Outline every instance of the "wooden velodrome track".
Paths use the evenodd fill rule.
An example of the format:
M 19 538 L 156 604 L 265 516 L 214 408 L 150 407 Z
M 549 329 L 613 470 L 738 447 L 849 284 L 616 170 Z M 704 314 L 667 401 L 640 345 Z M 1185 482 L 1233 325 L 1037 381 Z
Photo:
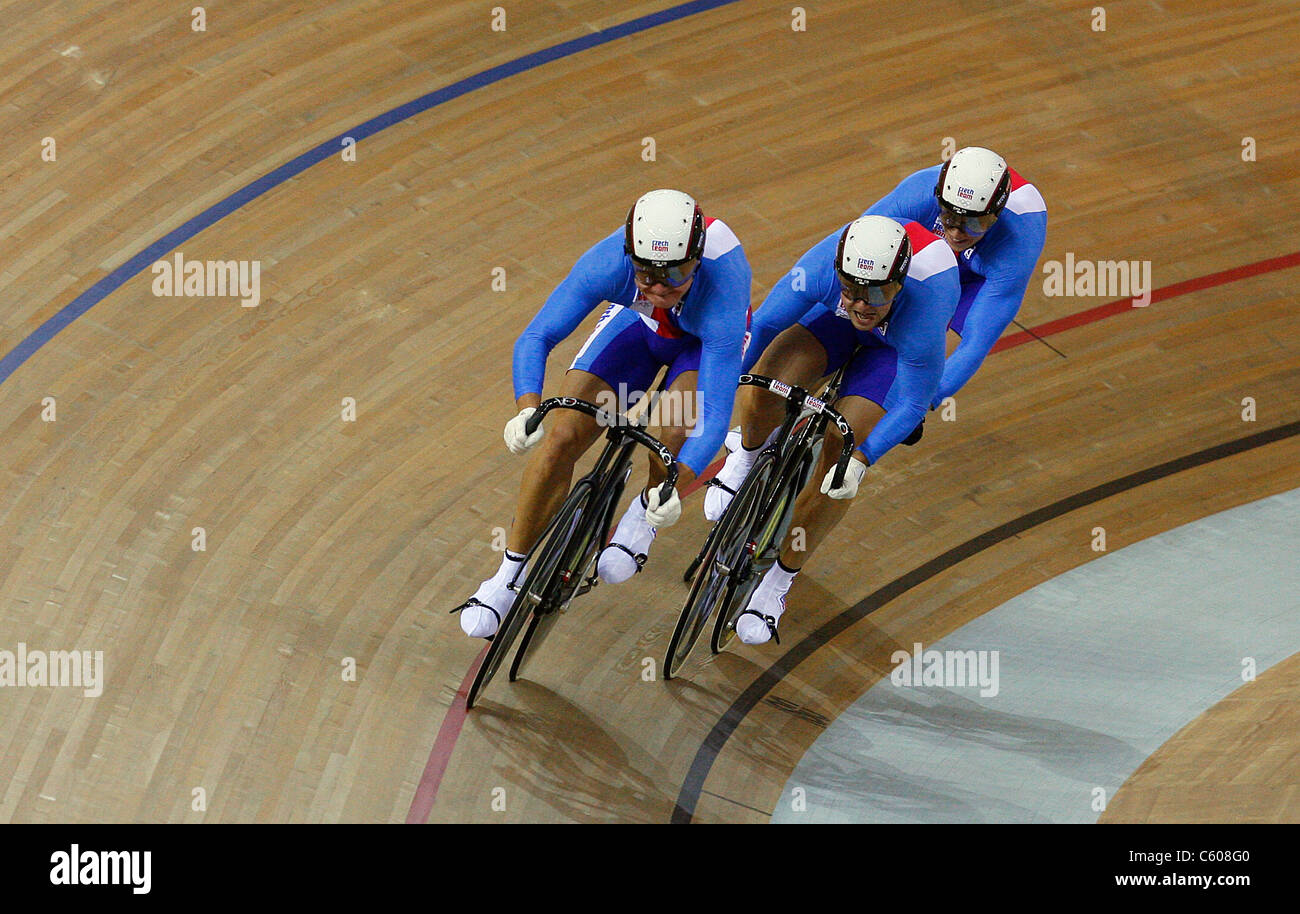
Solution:
M 886 671 L 897 646 L 932 641 L 1042 581 L 1093 559 L 1092 528 L 1105 526 L 1112 550 L 1192 520 L 1300 485 L 1296 431 L 1059 514 L 938 571 L 818 648 L 745 707 L 700 778 L 693 767 L 709 733 L 790 647 L 885 584 L 982 534 L 1076 493 L 1297 420 L 1300 333 L 1295 316 L 1300 8 L 1284 1 L 1186 0 L 1108 6 L 1106 31 L 1095 31 L 1089 5 L 1053 3 L 808 4 L 806 32 L 793 30 L 791 4 L 743 0 L 675 18 L 524 68 L 360 134 L 357 126 L 445 86 L 665 9 L 669 2 L 535 1 L 508 6 L 505 32 L 478 2 L 212 3 L 204 32 L 192 31 L 188 4 L 2 2 L 0 109 L 6 140 L 0 201 L 0 532 L 0 647 L 103 650 L 107 684 L 95 700 L 68 689 L 0 688 L 0 820 L 17 822 L 670 821 L 695 776 L 687 817 L 699 822 L 766 821 L 794 764 L 823 727 Z M 1154 286 L 1174 293 L 1148 307 L 1054 326 L 1120 296 L 1048 297 L 1034 281 L 1018 318 L 1045 338 L 995 353 L 960 397 L 956 423 L 931 423 L 920 446 L 889 455 L 838 535 L 796 584 L 779 645 L 697 656 L 680 681 L 644 681 L 644 657 L 659 663 L 682 599 L 681 564 L 706 532 L 697 492 L 634 582 L 597 589 L 559 625 L 521 683 L 498 681 L 467 718 L 456 695 L 483 645 L 463 637 L 450 610 L 497 566 L 493 530 L 508 525 L 522 464 L 503 448 L 500 427 L 514 413 L 509 371 L 514 338 L 581 251 L 617 226 L 635 196 L 660 185 L 688 189 L 739 234 L 755 272 L 755 305 L 802 251 L 917 169 L 939 161 L 946 141 L 992 146 L 1044 192 L 1051 218 L 1044 260 L 1150 260 Z M 1171 740 L 1115 797 L 1103 821 L 1297 820 L 1295 703 L 1300 694 L 1295 656 Z M 148 265 L 176 249 L 187 259 L 261 261 L 261 299 L 154 296 Z M 595 315 L 552 355 L 549 391 L 594 322 Z M 244 188 L 322 146 L 325 153 L 232 200 Z M 353 163 L 338 154 L 342 135 L 360 137 Z M 1243 398 L 1256 400 L 1258 421 L 1242 421 Z

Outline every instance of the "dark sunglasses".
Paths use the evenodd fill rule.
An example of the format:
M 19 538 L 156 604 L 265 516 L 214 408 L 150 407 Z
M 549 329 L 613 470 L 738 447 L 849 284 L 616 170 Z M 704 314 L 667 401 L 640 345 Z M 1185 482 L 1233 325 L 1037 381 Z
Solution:
M 858 301 L 864 301 L 870 306 L 879 307 L 889 303 L 896 296 L 896 292 L 892 295 L 886 294 L 885 287 L 890 283 L 878 284 L 870 284 L 862 282 L 837 271 L 842 291 L 849 299 L 851 303 Z
M 998 216 L 989 214 L 978 216 L 960 215 L 940 205 L 939 220 L 944 229 L 957 229 L 968 235 L 975 236 L 982 235 L 988 231 L 996 220 Z
M 659 283 L 663 283 L 672 287 L 679 287 L 692 278 L 699 265 L 699 260 L 691 260 L 678 264 L 661 267 L 643 263 L 633 259 L 632 263 L 636 282 L 640 285 L 649 286 Z

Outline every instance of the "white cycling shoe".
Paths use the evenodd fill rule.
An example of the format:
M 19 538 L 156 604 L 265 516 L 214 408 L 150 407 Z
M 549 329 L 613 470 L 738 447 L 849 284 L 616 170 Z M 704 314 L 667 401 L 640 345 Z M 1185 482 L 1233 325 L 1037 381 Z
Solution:
M 601 579 L 609 583 L 622 583 L 640 571 L 647 559 L 649 549 L 657 534 L 656 528 L 650 525 L 646 518 L 646 506 L 641 495 L 637 495 L 632 501 L 618 525 L 609 543 L 603 550 L 598 561 L 598 572 Z
M 516 593 L 509 585 L 516 579 L 522 582 L 524 571 L 522 564 L 525 558 L 507 553 L 495 575 L 482 583 L 470 599 L 451 612 L 460 612 L 460 624 L 463 631 L 471 637 L 490 638 L 495 634 L 514 601 Z
M 786 607 L 786 595 L 789 584 L 783 589 L 773 581 L 773 574 L 769 571 L 751 597 L 746 608 L 736 619 L 735 630 L 737 635 L 743 643 L 753 645 L 763 644 L 774 638 L 780 644 L 777 629 L 778 622 Z
M 706 487 L 704 503 L 705 518 L 711 523 L 719 520 L 763 449 L 775 439 L 780 429 L 774 429 L 761 446 L 750 452 L 743 447 L 741 428 L 738 426 L 729 431 L 724 440 L 724 444 L 729 453 L 724 465 Z
M 705 492 L 704 509 L 706 520 L 714 522 L 720 519 L 751 468 L 760 450 L 746 451 L 737 441 L 737 449 L 730 453 L 719 472 L 709 482 Z
M 497 582 L 493 579 L 483 583 L 472 597 L 459 608 L 461 629 L 470 637 L 489 638 L 495 634 L 514 600 L 515 592 L 509 589 L 507 584 Z

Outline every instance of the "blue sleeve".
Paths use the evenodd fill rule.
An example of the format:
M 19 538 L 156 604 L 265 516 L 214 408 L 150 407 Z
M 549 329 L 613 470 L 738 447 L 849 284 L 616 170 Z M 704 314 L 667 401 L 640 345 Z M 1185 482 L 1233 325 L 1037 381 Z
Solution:
M 833 281 L 833 271 L 827 268 L 833 264 L 840 229 L 806 251 L 796 264 L 774 287 L 754 315 L 750 331 L 750 337 L 742 365 L 742 373 L 750 372 L 765 348 L 780 333 L 796 323 L 814 306 L 822 302 L 830 293 L 830 285 Z
M 547 357 L 556 345 L 571 334 L 595 307 L 615 295 L 626 266 L 623 261 L 621 230 L 594 245 L 580 257 L 568 275 L 551 294 L 518 339 L 513 350 L 512 373 L 516 400 L 525 393 L 541 394 Z
M 966 317 L 960 344 L 947 360 L 939 388 L 931 406 L 936 407 L 945 399 L 952 396 L 972 378 L 1019 310 L 1045 242 L 1046 213 L 1038 212 L 1008 217 L 1016 220 L 1013 231 L 993 258 L 995 265 L 976 294 Z
M 959 272 L 955 266 L 930 277 L 918 285 L 921 293 L 889 328 L 888 334 L 894 338 L 897 355 L 897 371 L 890 395 L 890 406 L 859 448 L 873 466 L 890 449 L 901 443 L 920 423 L 938 387 L 943 373 L 947 326 L 960 294 Z
M 939 212 L 934 192 L 941 166 L 933 166 L 914 173 L 899 183 L 897 187 L 866 210 L 862 215 L 878 215 L 887 216 L 903 222 L 915 221 L 928 229 Z
M 710 291 L 709 312 L 703 326 L 698 328 L 701 350 L 697 389 L 699 396 L 699 416 L 677 458 L 698 475 L 704 470 L 721 447 L 730 425 L 742 359 L 742 345 L 748 319 L 752 279 L 752 272 L 741 248 L 737 247 L 715 262 L 720 268 Z

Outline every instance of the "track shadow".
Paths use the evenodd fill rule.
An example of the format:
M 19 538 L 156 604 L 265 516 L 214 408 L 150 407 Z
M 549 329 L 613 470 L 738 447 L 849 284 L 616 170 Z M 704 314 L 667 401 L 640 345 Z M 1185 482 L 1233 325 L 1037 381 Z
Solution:
M 999 773 L 994 765 L 985 776 L 955 776 L 950 780 L 895 765 L 877 755 L 877 741 L 912 741 L 920 734 L 926 745 L 940 745 L 956 766 L 985 764 L 1001 755 L 1028 758 L 1076 787 L 1078 821 L 1093 821 L 1096 815 L 1090 811 L 1091 791 L 1098 786 L 1112 792 L 1141 761 L 1144 754 L 1116 737 L 1048 718 L 999 712 L 945 688 L 914 689 L 882 687 L 872 690 L 844 713 L 858 736 L 850 742 L 816 744 L 807 754 L 817 771 L 815 798 L 810 790 L 809 809 L 817 802 L 834 804 L 833 797 L 844 796 L 846 811 L 867 807 L 875 818 L 930 822 L 1057 822 L 1035 808 L 1040 795 L 1025 793 L 1023 804 L 998 798 L 1018 794 L 1013 790 L 999 789 Z M 989 790 L 970 790 L 967 784 L 987 782 Z M 977 746 L 983 750 L 973 755 L 963 746 Z
M 490 701 L 474 709 L 476 728 L 497 752 L 500 760 L 491 775 L 504 783 L 506 810 L 510 808 L 510 785 L 552 808 L 564 819 L 575 822 L 664 822 L 676 799 L 660 785 L 673 785 L 669 772 L 648 755 L 630 756 L 626 747 L 635 743 L 633 739 L 622 739 L 576 705 L 544 687 L 522 679 L 510 685 L 512 705 L 507 707 Z

